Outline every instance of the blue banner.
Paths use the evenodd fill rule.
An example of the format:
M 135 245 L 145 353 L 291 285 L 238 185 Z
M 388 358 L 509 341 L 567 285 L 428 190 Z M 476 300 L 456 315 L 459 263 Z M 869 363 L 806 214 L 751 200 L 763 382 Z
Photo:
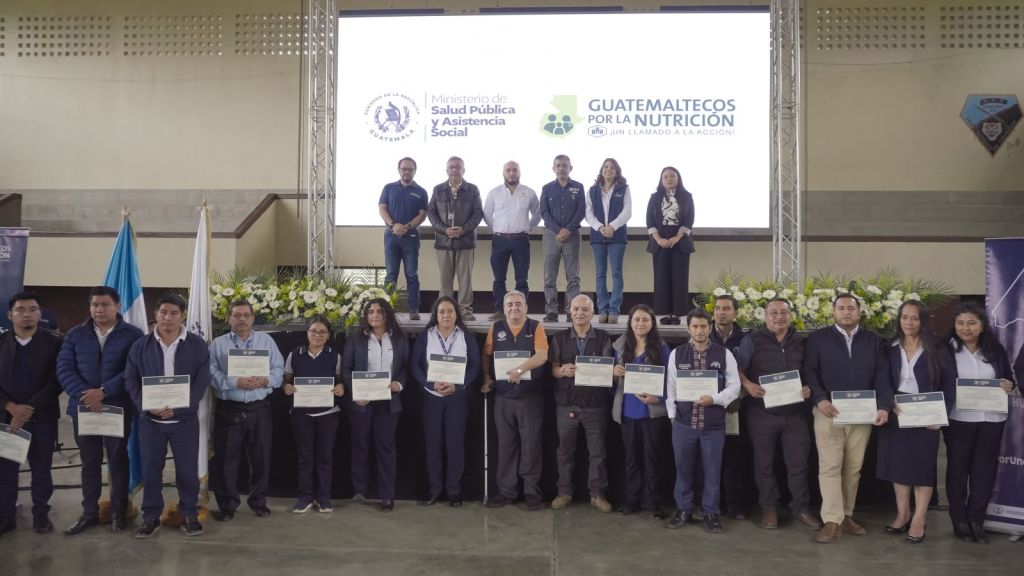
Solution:
M 1024 342 L 1024 238 L 988 239 L 985 244 L 986 306 L 994 332 L 1009 353 L 1011 364 L 1018 355 Z M 998 468 L 996 484 L 987 509 L 986 528 L 1015 535 L 1024 535 L 1024 475 L 1024 399 L 1021 395 L 1019 386 L 1024 374 L 1017 373 L 1018 388 L 1010 398 L 1008 416 L 998 459 Z
M 5 310 L 9 298 L 23 289 L 25 267 L 29 234 L 29 228 L 0 228 L 0 300 Z M 6 314 L 0 314 L 0 326 L 5 330 L 10 329 L 11 326 Z

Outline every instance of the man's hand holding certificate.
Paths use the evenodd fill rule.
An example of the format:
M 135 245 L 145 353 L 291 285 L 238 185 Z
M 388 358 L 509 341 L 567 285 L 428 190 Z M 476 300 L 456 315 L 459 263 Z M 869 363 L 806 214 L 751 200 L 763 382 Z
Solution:
M 613 379 L 614 359 L 610 357 L 592 356 L 584 356 L 580 355 L 575 358 L 574 384 L 577 386 L 586 386 L 610 388 L 613 384 Z
M 190 404 L 190 375 L 176 375 L 174 376 L 155 376 L 142 378 L 142 410 L 158 412 L 166 409 L 187 408 Z
M 228 377 L 236 379 L 238 389 L 255 389 L 269 386 L 270 364 L 270 351 L 255 349 L 228 349 Z
M 786 372 L 760 376 L 759 383 L 765 392 L 763 397 L 765 408 L 769 408 L 800 403 L 804 401 L 803 388 L 799 372 L 794 370 Z
M 520 370 L 520 366 L 530 359 L 531 355 L 529 351 L 494 351 L 494 372 L 496 380 L 504 380 L 515 382 L 531 379 L 531 370 Z
M 713 397 L 719 392 L 718 380 L 719 374 L 717 370 L 676 370 L 675 390 L 677 402 L 698 402 L 703 396 Z
M 119 407 L 102 405 L 99 411 L 92 411 L 85 405 L 78 405 L 77 434 L 81 436 L 104 436 L 124 438 L 124 409 Z
M 12 433 L 9 425 L 5 424 L 0 424 L 0 457 L 9 460 L 18 464 L 25 464 L 29 450 L 32 434 L 22 428 Z
M 854 391 L 833 391 L 831 403 L 834 412 L 833 422 L 836 426 L 863 424 L 876 424 L 878 412 L 875 390 L 858 390 Z

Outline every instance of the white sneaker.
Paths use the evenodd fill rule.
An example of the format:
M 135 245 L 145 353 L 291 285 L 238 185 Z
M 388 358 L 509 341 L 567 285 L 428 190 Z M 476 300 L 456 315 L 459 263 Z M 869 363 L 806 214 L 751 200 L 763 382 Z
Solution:
M 296 503 L 294 507 L 290 510 L 294 514 L 303 514 L 309 511 L 313 506 L 312 502 L 303 502 L 301 501 Z

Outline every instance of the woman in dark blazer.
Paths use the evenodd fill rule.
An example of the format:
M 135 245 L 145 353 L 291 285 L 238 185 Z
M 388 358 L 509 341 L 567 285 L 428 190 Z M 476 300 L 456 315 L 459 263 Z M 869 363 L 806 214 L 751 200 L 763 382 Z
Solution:
M 371 402 L 355 401 L 353 392 L 345 396 L 350 414 L 352 445 L 352 481 L 356 500 L 362 500 L 367 493 L 370 467 L 370 441 L 372 437 L 377 469 L 377 493 L 382 511 L 391 512 L 394 506 L 396 470 L 396 430 L 401 407 L 400 393 L 407 380 L 407 363 L 409 355 L 409 345 L 390 304 L 384 299 L 376 298 L 365 305 L 359 325 L 352 332 L 345 345 L 342 360 L 342 380 L 347 390 L 352 391 L 352 372 L 357 371 L 390 371 L 391 399 Z
M 946 484 L 949 509 L 955 536 L 964 540 L 987 544 L 988 540 L 983 524 L 989 500 L 994 486 L 997 467 L 997 460 L 1007 414 L 994 412 L 963 410 L 956 405 L 956 387 L 947 396 L 947 403 L 953 406 L 949 417 L 950 425 L 943 433 L 947 448 L 947 473 Z M 956 378 L 979 379 L 999 379 L 1003 390 L 1009 395 L 1015 387 L 1007 353 L 991 331 L 988 318 L 982 307 L 972 302 L 962 302 L 954 310 L 954 326 L 949 341 Z
M 879 431 L 877 477 L 893 483 L 897 507 L 897 517 L 883 530 L 889 534 L 906 534 L 906 540 L 912 543 L 924 542 L 925 536 L 926 516 L 936 478 L 939 432 L 939 427 L 915 428 L 899 428 L 900 409 L 897 403 L 892 417 Z M 931 315 L 926 305 L 916 300 L 908 300 L 899 307 L 896 336 L 888 351 L 891 381 L 897 394 L 915 394 L 941 391 L 947 396 L 955 385 L 951 365 L 931 327 Z M 910 508 L 911 492 L 914 500 L 913 514 Z
M 450 507 L 462 506 L 461 484 L 465 463 L 465 433 L 469 401 L 468 387 L 476 380 L 480 372 L 480 352 L 477 340 L 464 324 L 455 300 L 446 295 L 436 300 L 426 328 L 417 338 L 411 351 L 410 372 L 422 391 L 422 414 L 429 487 L 428 497 L 420 505 L 434 505 L 446 488 Z M 462 382 L 434 382 L 427 379 L 429 359 L 432 354 L 459 356 L 466 359 L 465 377 Z M 447 477 L 444 465 L 447 451 Z
M 692 235 L 692 228 L 694 221 L 694 206 L 692 196 L 684 187 L 678 170 L 671 166 L 663 169 L 656 192 L 651 195 L 646 212 L 646 223 L 649 236 L 647 251 L 653 255 L 653 306 L 655 315 L 669 315 L 662 318 L 660 323 L 668 325 L 680 325 L 680 316 L 685 316 L 691 307 L 688 283 L 690 254 L 695 251 Z

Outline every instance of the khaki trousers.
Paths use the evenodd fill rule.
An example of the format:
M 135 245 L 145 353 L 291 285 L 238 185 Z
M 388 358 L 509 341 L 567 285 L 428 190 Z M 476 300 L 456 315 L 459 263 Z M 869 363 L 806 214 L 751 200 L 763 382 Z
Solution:
M 813 413 L 815 437 L 819 460 L 819 484 L 822 497 L 821 518 L 823 522 L 841 524 L 844 518 L 853 514 L 864 456 L 871 432 L 871 425 L 863 424 L 858 425 L 836 426 L 831 419 L 814 407 Z
M 472 269 L 474 260 L 474 248 L 459 250 L 436 250 L 440 276 L 440 296 L 454 297 L 454 282 L 457 276 L 459 286 L 458 293 L 458 302 L 460 310 L 464 313 L 473 309 Z

